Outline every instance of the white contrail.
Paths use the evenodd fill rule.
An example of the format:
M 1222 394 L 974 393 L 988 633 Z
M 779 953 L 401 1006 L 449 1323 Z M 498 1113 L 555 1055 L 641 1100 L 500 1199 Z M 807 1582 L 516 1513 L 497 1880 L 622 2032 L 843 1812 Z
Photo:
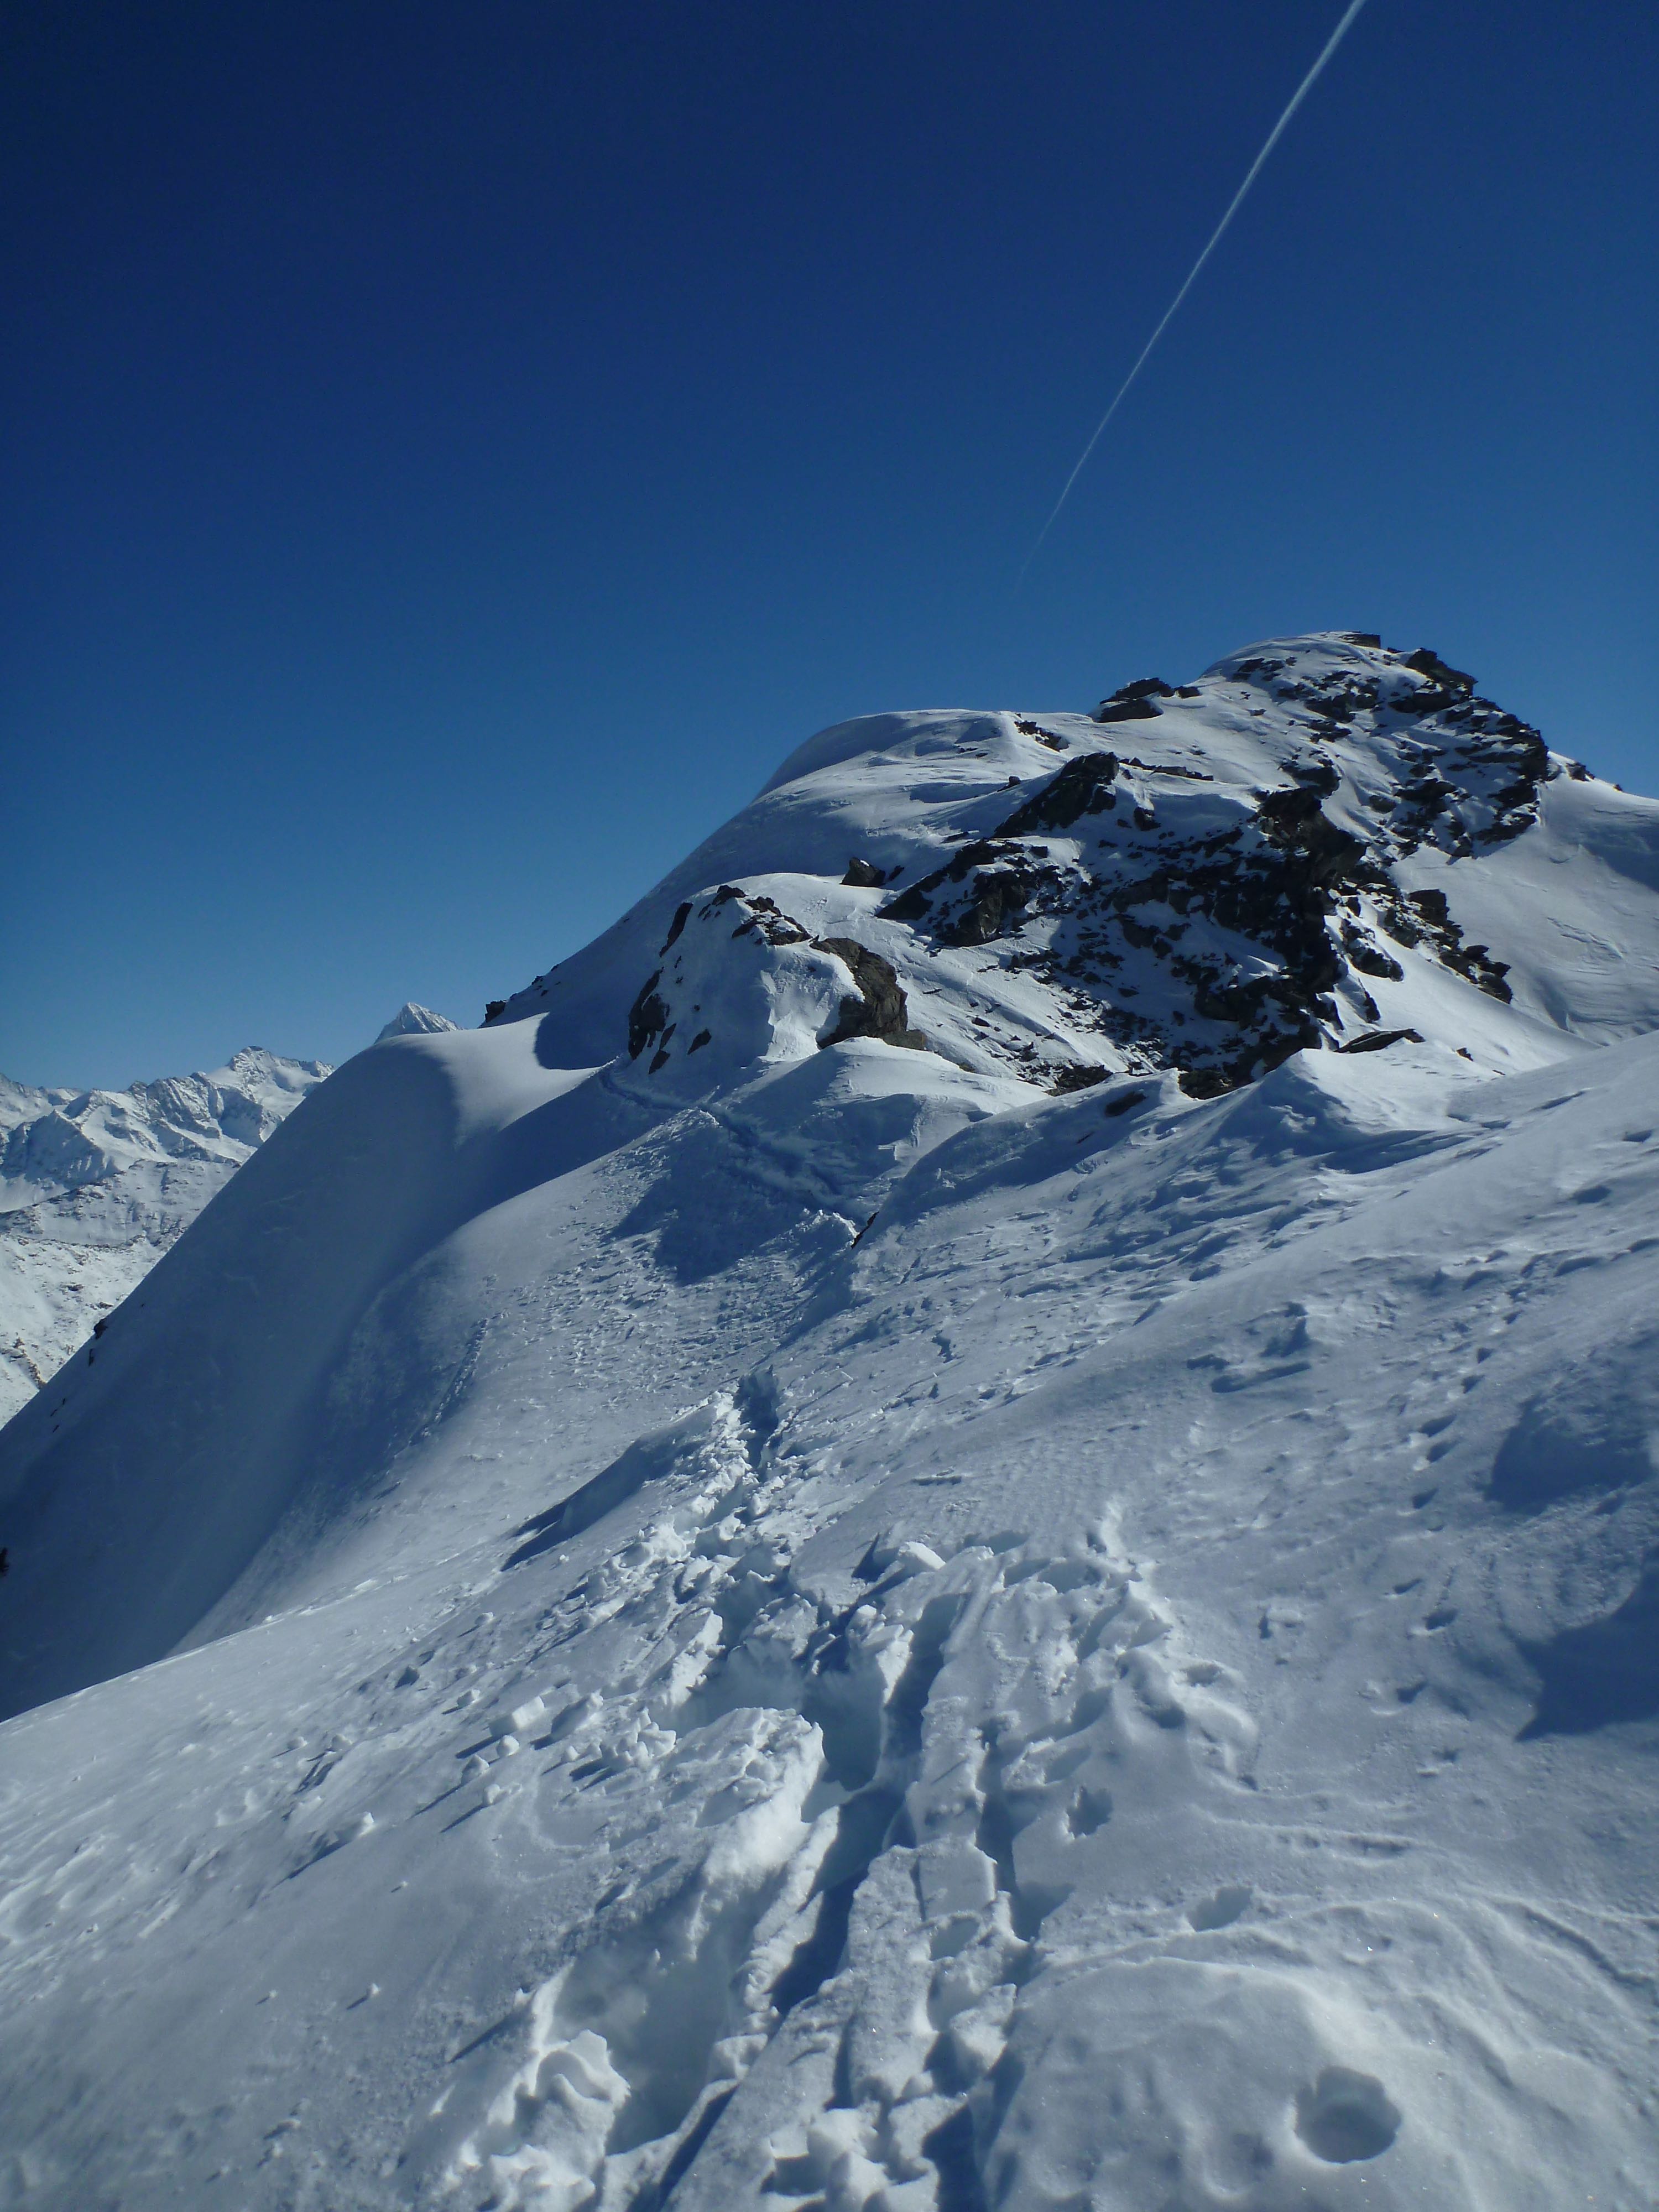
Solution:
M 1152 334 L 1073 467 L 1017 580 L 1017 589 L 1062 509 L 1078 478 L 1126 395 L 1222 238 L 1285 128 L 1328 63 L 1364 4 L 1364 0 L 1352 0 L 1283 112 L 1182 285 Z

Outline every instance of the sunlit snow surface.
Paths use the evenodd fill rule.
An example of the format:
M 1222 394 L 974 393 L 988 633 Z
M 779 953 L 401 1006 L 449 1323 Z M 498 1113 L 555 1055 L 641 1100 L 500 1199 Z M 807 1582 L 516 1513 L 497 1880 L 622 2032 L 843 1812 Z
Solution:
M 1659 807 L 1553 767 L 1512 836 L 1399 836 L 1386 864 L 1506 967 L 1507 1003 L 1424 945 L 1387 937 L 1388 884 L 1361 897 L 1358 922 L 1402 974 L 1339 974 L 1325 1037 L 1415 1029 L 1380 1050 L 1299 1049 L 1220 1096 L 1183 1089 L 1164 1045 L 1098 1018 L 1034 956 L 1072 924 L 1065 902 L 975 943 L 875 911 L 894 890 L 841 884 L 852 854 L 914 885 L 1095 748 L 1203 774 L 1137 769 L 1146 839 L 1196 837 L 1188 799 L 1244 818 L 1286 784 L 1303 708 L 1224 665 L 1193 699 L 1127 725 L 994 714 L 896 715 L 827 733 L 651 900 L 482 1031 L 394 1036 L 337 1072 L 258 1153 L 72 1367 L 0 1439 L 9 1723 L 0 1734 L 0 2205 L 886 2209 L 890 2212 L 1648 2207 L 1659 2197 L 1653 1814 L 1659 1694 Z M 928 1048 L 832 1034 L 854 984 L 833 938 L 888 958 Z M 1395 740 L 1363 714 L 1318 742 L 1342 771 L 1325 817 L 1364 823 Z M 1143 912 L 1109 975 L 1144 1009 L 1195 940 Z M 1130 801 L 1047 855 L 1102 873 Z M 1317 672 L 1395 664 L 1339 641 L 1274 647 Z M 1105 1079 L 1053 1096 L 1072 1065 Z

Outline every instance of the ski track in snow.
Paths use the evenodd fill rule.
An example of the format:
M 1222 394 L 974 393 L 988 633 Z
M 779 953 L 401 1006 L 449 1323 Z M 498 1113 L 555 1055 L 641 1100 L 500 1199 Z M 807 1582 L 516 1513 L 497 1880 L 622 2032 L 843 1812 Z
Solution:
M 542 1019 L 381 1043 L 319 1091 L 112 1322 L 94 1373 L 64 1377 L 6 1432 L 8 1668 L 71 1689 L 0 1729 L 0 2207 L 435 2208 L 466 2212 L 1346 2212 L 1363 2205 L 1535 2212 L 1658 2199 L 1651 1804 L 1659 1650 L 1659 811 L 1561 772 L 1528 829 L 1443 878 L 1515 981 L 1511 1002 L 1419 946 L 1395 1006 L 1421 1035 L 1371 1053 L 1300 1050 L 1212 1097 L 1133 1042 L 1093 1086 L 1048 1097 L 1020 1056 L 1037 1018 L 1077 1039 L 1024 968 L 883 935 L 923 1024 L 994 1044 L 956 1061 L 866 1032 L 817 1048 L 865 980 L 793 929 L 793 905 L 726 854 L 571 966 L 571 1066 L 548 1066 Z M 890 817 L 894 716 L 860 747 L 831 732 L 790 764 Z M 590 1053 L 584 992 L 623 1024 L 655 961 L 668 1003 L 639 1054 Z M 1557 916 L 1603 905 L 1595 945 L 1516 921 L 1558 877 Z M 828 937 L 865 890 L 831 886 L 811 927 Z M 678 1060 L 687 1011 L 730 1032 Z M 678 983 L 658 951 L 682 902 L 688 918 Z M 1547 1028 L 1551 993 L 1595 1035 Z

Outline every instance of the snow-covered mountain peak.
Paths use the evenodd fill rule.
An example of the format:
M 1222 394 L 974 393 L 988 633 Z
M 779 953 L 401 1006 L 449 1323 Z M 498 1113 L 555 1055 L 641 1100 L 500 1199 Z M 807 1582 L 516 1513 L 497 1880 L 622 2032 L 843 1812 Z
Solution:
M 758 798 L 595 945 L 490 1012 L 493 1022 L 544 1015 L 543 1055 L 557 1065 L 593 1064 L 620 1051 L 677 1093 L 715 1086 L 743 1066 L 791 1060 L 855 1034 L 908 1042 L 971 1073 L 1053 1088 L 1170 1067 L 1194 1097 L 1235 1088 L 1302 1048 L 1430 1050 L 1497 1072 L 1645 1027 L 1659 1018 L 1659 941 L 1653 915 L 1659 808 L 1593 779 L 1428 649 L 1394 653 L 1362 633 L 1269 641 L 1222 659 L 1191 684 L 1138 679 L 1103 701 L 1094 714 L 933 711 L 878 715 L 837 726 L 799 748 Z
M 1588 778 L 1431 653 L 1392 653 L 1360 635 L 1268 641 L 1180 685 L 1139 677 L 1088 714 L 930 709 L 826 731 L 628 916 L 473 1030 L 401 1028 L 316 1086 L 74 1360 L 0 1433 L 1 2010 L 27 2024 L 0 2066 L 4 2175 L 34 2212 L 216 2202 L 482 2212 L 1269 2212 L 1654 2204 L 1650 1801 L 1659 1702 L 1659 807 Z
M 415 1002 L 407 1001 L 378 1033 L 375 1042 L 380 1042 L 398 1036 L 434 1034 L 454 1030 L 458 1025 L 447 1018 Z

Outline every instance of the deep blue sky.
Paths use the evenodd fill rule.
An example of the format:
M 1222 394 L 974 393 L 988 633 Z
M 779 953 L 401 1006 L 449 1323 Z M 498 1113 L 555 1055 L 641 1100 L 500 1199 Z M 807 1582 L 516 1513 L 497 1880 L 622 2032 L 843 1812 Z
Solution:
M 1370 0 L 1101 447 L 1018 594 L 1012 582 L 1077 453 L 1339 12 L 1338 0 L 837 0 L 817 5 L 386 0 L 37 0 L 0 18 L 0 156 L 5 193 L 3 842 L 0 1068 L 33 1081 L 110 1083 L 215 1062 L 243 1042 L 337 1060 L 411 995 L 465 1021 L 607 923 L 818 726 L 896 704 L 1084 706 L 1132 676 L 1185 678 L 1224 651 L 1268 633 L 1351 625 L 1436 647 L 1604 774 L 1659 787 L 1654 678 L 1659 458 L 1659 17 L 1627 0 Z

